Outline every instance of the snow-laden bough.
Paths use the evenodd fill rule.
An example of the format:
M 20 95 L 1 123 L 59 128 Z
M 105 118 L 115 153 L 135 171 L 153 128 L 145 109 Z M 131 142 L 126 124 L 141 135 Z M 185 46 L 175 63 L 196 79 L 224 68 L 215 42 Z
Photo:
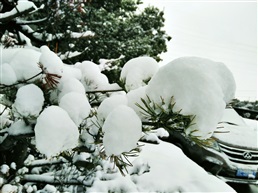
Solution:
M 104 132 L 103 143 L 105 148 L 105 152 L 107 156 L 109 156 L 113 155 L 118 156 L 122 153 L 125 152 L 129 152 L 133 149 L 137 147 L 137 143 L 141 136 L 142 130 L 142 124 L 140 119 L 134 111 L 134 110 L 129 107 L 124 105 L 120 105 L 110 112 L 106 119 L 102 128 Z
M 133 90 L 146 85 L 151 78 L 157 71 L 159 67 L 159 66 L 156 60 L 151 57 L 146 56 L 142 56 L 140 57 L 134 58 L 128 61 L 124 66 L 121 72 L 120 79 L 121 81 L 125 83 L 125 87 L 127 91 Z
M 196 116 L 191 126 L 185 132 L 201 139 L 207 139 L 211 136 L 222 116 L 226 105 L 234 96 L 236 86 L 235 85 L 235 81 L 232 74 L 229 70 L 223 63 L 211 61 L 212 60 L 195 57 L 183 57 L 175 60 L 160 68 L 150 81 L 148 86 L 146 89 L 146 93 L 154 103 L 168 107 L 171 102 L 175 102 L 174 111 L 181 111 L 181 114 L 186 115 L 194 115 Z M 174 101 L 170 101 L 172 96 Z M 165 105 L 161 104 L 165 102 Z
M 60 107 L 56 106 L 50 106 L 43 111 L 38 118 L 35 127 L 35 131 L 36 147 L 40 152 L 40 153 L 44 154 L 49 158 L 56 156 L 62 152 L 73 148 L 77 146 L 78 142 L 79 134 L 78 128 L 69 116 L 67 112 Z

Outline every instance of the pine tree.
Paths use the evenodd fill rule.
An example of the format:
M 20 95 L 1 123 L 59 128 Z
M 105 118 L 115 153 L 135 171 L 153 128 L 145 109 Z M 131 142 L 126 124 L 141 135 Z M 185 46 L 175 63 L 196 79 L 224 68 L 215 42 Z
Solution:
M 101 58 L 107 59 L 122 58 L 116 61 L 111 65 L 118 67 L 122 67 L 125 62 L 132 58 L 143 55 L 152 56 L 157 60 L 161 60 L 159 54 L 166 51 L 166 43 L 171 39 L 163 29 L 164 25 L 164 12 L 154 7 L 147 7 L 143 10 L 139 10 L 138 6 L 143 3 L 139 0 L 86 0 L 70 1 L 66 0 L 62 1 L 52 0 L 38 0 L 33 2 L 39 9 L 32 14 L 20 15 L 24 18 L 16 18 L 0 23 L 2 34 L 4 30 L 15 34 L 19 37 L 19 31 L 31 39 L 33 45 L 39 47 L 43 45 L 48 45 L 53 50 L 60 55 L 64 62 L 69 63 L 73 63 L 85 60 L 91 60 L 97 64 Z M 106 72 L 113 81 L 117 78 L 119 71 L 113 72 Z M 20 42 L 22 45 L 21 39 L 17 38 Z M 15 2 L 11 5 L 15 6 Z M 75 56 L 73 53 L 77 53 Z

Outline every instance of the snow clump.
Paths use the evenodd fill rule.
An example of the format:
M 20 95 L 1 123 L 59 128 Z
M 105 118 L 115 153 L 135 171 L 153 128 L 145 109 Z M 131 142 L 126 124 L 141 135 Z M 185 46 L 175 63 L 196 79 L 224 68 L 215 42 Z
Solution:
M 84 119 L 88 117 L 90 113 L 91 107 L 85 94 L 81 94 L 76 92 L 71 92 L 69 93 L 64 95 L 61 99 L 59 105 L 62 108 L 67 112 L 76 125 L 77 126 L 79 126 Z
M 19 88 L 17 92 L 15 101 L 13 105 L 14 110 L 15 109 L 18 114 L 16 114 L 16 116 L 29 117 L 37 117 L 42 109 L 42 107 L 44 103 L 44 98 L 42 90 L 37 86 L 33 84 L 29 84 Z
M 156 60 L 150 57 L 146 56 L 144 56 L 140 57 L 134 58 L 128 61 L 124 66 L 121 72 L 120 80 L 125 83 L 125 87 L 127 91 L 129 91 L 138 88 L 147 84 L 147 83 L 151 78 L 157 71 L 159 67 L 159 66 Z
M 9 63 L 10 65 L 13 69 L 16 75 L 18 81 L 26 80 L 40 73 L 41 71 L 41 70 L 38 64 L 40 55 L 40 52 L 37 51 L 32 49 L 23 49 L 19 50 L 13 55 L 11 60 Z M 35 79 L 30 80 L 31 82 L 38 78 L 38 77 L 33 78 Z
M 2 193 L 17 193 L 18 191 L 18 187 L 10 184 L 6 184 L 2 187 L 1 192 Z
M 110 97 L 105 99 L 100 105 L 97 111 L 97 116 L 100 123 L 103 123 L 104 121 L 107 117 L 110 112 L 120 105 L 127 105 L 128 102 L 126 96 L 124 95 L 114 95 Z
M 59 100 L 66 94 L 70 92 L 76 92 L 78 93 L 86 95 L 85 94 L 85 89 L 82 83 L 77 79 L 72 77 L 73 78 L 66 79 L 63 81 L 59 83 L 58 88 L 58 89 L 60 92 L 58 96 Z
M 129 107 L 124 105 L 120 105 L 112 111 L 110 113 L 107 117 L 102 128 L 102 129 L 104 133 L 103 142 L 105 149 L 105 150 L 107 156 L 115 155 L 119 155 L 124 152 L 128 152 L 133 149 L 137 147 L 137 143 L 141 136 L 142 130 L 142 124 L 140 119 L 134 111 Z
M 146 92 L 146 90 L 147 86 L 143 86 L 136 89 L 132 90 L 127 93 L 128 105 L 130 107 L 134 110 L 141 119 L 142 120 L 146 119 L 142 111 L 137 105 L 137 104 L 141 106 L 142 107 L 144 107 L 144 105 L 142 101 L 142 99 L 145 100 L 147 99 Z
M 44 70 L 48 73 L 55 74 L 61 76 L 62 76 L 63 68 L 63 63 L 61 59 L 53 52 L 46 46 L 41 46 L 40 50 L 41 52 L 41 54 L 39 58 L 39 62 L 42 66 L 43 65 Z
M 43 111 L 38 118 L 35 127 L 36 148 L 43 154 L 44 154 L 49 158 L 57 155 L 63 151 L 68 150 L 74 148 L 78 144 L 79 132 L 77 127 L 73 121 L 72 121 L 67 112 L 60 107 L 56 106 L 50 106 Z
M 80 69 L 82 73 L 82 79 L 81 81 L 84 86 L 86 90 L 86 91 L 90 91 L 98 89 L 105 88 L 106 85 L 109 85 L 108 78 L 103 74 L 101 72 L 98 65 L 90 61 L 85 61 L 81 63 L 76 63 L 75 66 L 76 67 Z
M 17 80 L 16 73 L 15 73 L 13 68 L 7 63 L 3 63 L 5 64 L 0 65 L 1 73 L 0 84 L 9 85 L 11 85 L 17 82 Z
M 234 97 L 235 89 L 235 82 L 232 74 L 224 64 L 206 59 L 195 57 L 182 57 L 171 62 L 159 69 L 159 70 L 150 81 L 146 91 L 146 93 L 154 103 L 165 106 L 168 109 L 169 104 L 175 102 L 174 111 L 178 111 L 182 110 L 180 114 L 187 115 L 195 115 L 194 124 L 189 127 L 186 132 L 201 139 L 207 139 L 211 136 L 222 116 L 227 102 Z M 174 97 L 172 101 L 170 97 Z

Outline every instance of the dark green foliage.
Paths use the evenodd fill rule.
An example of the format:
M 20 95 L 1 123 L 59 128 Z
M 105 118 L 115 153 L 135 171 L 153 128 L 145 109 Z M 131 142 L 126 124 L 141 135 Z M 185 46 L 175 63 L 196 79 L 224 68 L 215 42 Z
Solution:
M 62 60 L 66 63 L 75 63 L 80 61 L 89 60 L 98 63 L 101 58 L 109 59 L 118 58 L 122 55 L 125 55 L 122 59 L 115 62 L 111 65 L 119 67 L 104 73 L 113 81 L 118 78 L 120 70 L 124 63 L 132 58 L 144 55 L 154 57 L 157 61 L 161 60 L 159 54 L 167 51 L 166 42 L 171 39 L 162 28 L 164 27 L 164 12 L 154 7 L 147 7 L 143 10 L 139 10 L 138 7 L 142 2 L 138 0 L 107 0 L 75 1 L 38 0 L 34 2 L 38 8 L 43 5 L 45 6 L 32 14 L 27 14 L 22 18 L 28 26 L 34 30 L 34 34 L 21 28 L 25 23 L 21 24 L 13 24 L 13 20 L 8 22 L 13 25 L 6 30 L 14 33 L 20 31 L 31 39 L 33 45 L 39 47 L 43 45 L 47 45 L 59 55 L 77 51 L 82 53 L 75 57 L 68 56 Z M 71 37 L 72 32 L 82 33 L 89 30 L 95 34 L 94 36 L 81 37 L 79 38 Z M 43 35 L 40 37 L 36 33 Z

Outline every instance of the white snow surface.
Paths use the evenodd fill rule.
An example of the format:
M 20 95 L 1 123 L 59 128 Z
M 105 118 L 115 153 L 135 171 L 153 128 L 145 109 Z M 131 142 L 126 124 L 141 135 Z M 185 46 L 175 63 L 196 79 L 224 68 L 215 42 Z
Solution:
M 85 61 L 81 63 L 76 63 L 75 66 L 76 67 L 80 69 L 82 73 L 82 79 L 81 81 L 87 91 L 97 90 L 98 89 L 105 88 L 106 85 L 109 85 L 108 78 L 103 74 L 101 72 L 98 65 L 90 61 Z
M 10 56 L 11 54 L 11 59 L 9 62 L 15 73 L 17 78 L 17 80 L 25 80 L 30 78 L 36 75 L 41 72 L 41 70 L 38 64 L 40 55 L 40 52 L 37 51 L 33 49 L 27 48 L 23 49 L 18 49 L 15 53 L 16 48 L 14 51 L 14 52 L 9 52 Z M 32 81 L 40 77 L 37 77 L 31 80 Z
M 124 95 L 113 95 L 108 98 L 104 99 L 99 106 L 97 110 L 97 115 L 99 122 L 100 123 L 102 124 L 112 110 L 113 110 L 120 105 L 127 105 L 128 101 L 126 96 Z
M 227 102 L 234 96 L 235 88 L 235 82 L 232 74 L 224 64 L 207 59 L 195 57 L 183 57 L 174 60 L 166 65 L 160 68 L 150 81 L 146 90 L 146 93 L 153 102 L 163 106 L 161 98 L 164 99 L 165 107 L 168 107 L 169 103 L 175 102 L 174 110 L 177 111 L 182 110 L 180 114 L 189 115 L 195 115 L 194 124 L 186 130 L 187 133 L 203 139 L 210 138 L 223 114 Z M 171 100 L 172 95 L 174 97 L 172 101 Z
M 124 81 L 126 90 L 129 91 L 143 86 L 146 85 L 146 81 L 149 81 L 153 75 L 158 71 L 159 66 L 156 60 L 150 57 L 146 56 L 142 56 L 140 57 L 134 58 L 130 60 L 126 63 L 122 69 L 120 77 L 120 80 Z
M 1 193 L 17 193 L 18 191 L 18 187 L 10 184 L 5 184 L 1 189 Z
M 24 0 L 19 0 L 17 3 L 16 8 L 13 8 L 11 11 L 3 13 L 0 13 L 0 18 L 6 18 L 16 14 L 19 12 L 22 12 L 27 10 L 31 8 L 37 9 L 37 8 L 33 2 Z
M 103 143 L 105 150 L 106 155 L 110 156 L 113 155 L 119 155 L 124 152 L 128 152 L 133 149 L 137 147 L 137 143 L 141 136 L 142 130 L 142 124 L 140 119 L 134 111 L 129 107 L 124 105 L 120 105 L 110 112 L 105 121 L 102 128 L 104 132 Z
M 42 90 L 37 86 L 33 84 L 29 84 L 19 88 L 16 94 L 16 97 L 13 107 L 17 112 L 16 116 L 20 117 L 37 117 L 42 109 L 44 102 L 44 98 Z
M 3 130 L 1 131 L 7 131 L 9 135 L 14 136 L 22 135 L 26 134 L 30 134 L 33 133 L 33 130 L 31 126 L 30 125 L 26 125 L 25 121 L 22 119 L 17 120 L 16 122 L 12 123 L 12 125 L 10 127 L 6 128 Z
M 76 92 L 82 94 L 86 95 L 85 94 L 85 89 L 82 83 L 77 79 L 72 77 L 73 78 L 65 79 L 58 84 L 58 89 L 60 92 L 58 96 L 59 100 L 66 94 L 70 92 Z
M 137 105 L 137 104 L 141 106 L 142 107 L 144 107 L 144 105 L 141 99 L 147 100 L 146 91 L 147 86 L 143 86 L 136 89 L 132 90 L 127 93 L 128 105 L 130 107 L 134 110 L 141 119 L 142 120 L 146 119 L 145 118 L 144 113 L 143 115 L 143 110 L 140 109 Z
M 234 193 L 236 192 L 228 185 L 214 176 L 209 174 L 202 168 L 185 156 L 181 149 L 169 143 L 163 142 L 162 141 L 157 145 L 145 143 L 138 157 L 131 159 L 133 167 L 128 167 L 129 172 L 131 175 L 127 174 L 125 177 L 118 173 L 111 173 L 107 174 L 100 171 L 92 186 L 87 191 L 87 193 L 94 192 L 135 192 L 209 192 Z
M 257 134 L 258 132 L 258 125 L 257 127 L 258 122 L 256 120 L 244 119 L 238 115 L 236 111 L 233 109 L 225 109 L 224 112 L 222 119 L 219 121 L 222 122 L 218 125 L 221 126 L 216 130 L 220 133 L 214 133 L 213 136 L 221 141 L 226 142 L 224 143 L 234 144 L 237 146 L 252 148 L 257 149 L 258 147 L 258 142 L 257 144 L 258 138 Z
M 76 125 L 78 127 L 84 119 L 88 117 L 90 113 L 91 107 L 85 94 L 83 94 L 75 92 L 70 92 L 66 94 L 60 99 L 59 106 L 65 110 L 69 115 Z
M 67 112 L 60 107 L 56 106 L 50 106 L 43 111 L 38 118 L 35 127 L 36 148 L 43 154 L 44 154 L 49 158 L 57 155 L 63 151 L 68 150 L 74 148 L 78 144 L 79 132 L 77 127 L 70 117 Z
M 16 73 L 15 73 L 13 68 L 7 63 L 3 63 L 5 64 L 0 65 L 1 73 L 0 84 L 9 85 L 11 85 L 17 82 L 17 80 Z
M 63 68 L 63 63 L 61 59 L 52 51 L 46 46 L 41 46 L 40 50 L 41 52 L 41 54 L 39 60 L 40 64 L 42 64 L 44 68 L 48 73 L 55 74 L 62 76 Z

